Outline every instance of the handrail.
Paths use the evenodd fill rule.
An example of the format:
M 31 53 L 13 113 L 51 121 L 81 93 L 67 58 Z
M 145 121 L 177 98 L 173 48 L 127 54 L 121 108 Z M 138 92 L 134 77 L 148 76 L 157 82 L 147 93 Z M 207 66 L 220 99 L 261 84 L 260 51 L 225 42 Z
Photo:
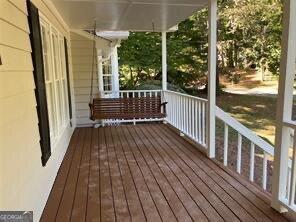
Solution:
M 242 168 L 242 144 L 243 146 L 242 139 L 243 137 L 247 138 L 251 142 L 250 149 L 249 175 L 250 181 L 254 182 L 255 168 L 255 145 L 263 151 L 262 166 L 262 187 L 265 191 L 267 189 L 268 173 L 268 155 L 274 157 L 274 147 L 265 141 L 249 129 L 218 107 L 216 105 L 216 117 L 224 122 L 224 137 L 223 158 L 223 162 L 226 167 L 228 164 L 228 128 L 230 127 L 234 129 L 237 133 L 238 137 L 237 150 L 236 170 L 240 175 Z
M 167 92 L 178 95 L 194 99 L 197 99 L 201 101 L 208 102 L 208 100 L 200 97 L 194 96 L 179 92 L 177 92 L 169 90 L 165 90 L 165 92 Z
M 246 127 L 228 114 L 218 107 L 216 107 L 216 117 L 217 117 L 223 121 L 228 125 L 237 131 L 242 135 L 248 139 L 262 149 L 269 154 L 269 155 L 274 156 L 274 147 L 257 135 L 252 131 L 248 128 Z
M 112 91 L 104 91 L 104 93 L 122 93 L 120 92 L 126 93 L 131 92 L 129 93 L 134 92 L 136 93 L 141 92 L 159 92 L 163 91 L 161 89 L 157 90 L 153 89 L 154 90 L 126 90 Z

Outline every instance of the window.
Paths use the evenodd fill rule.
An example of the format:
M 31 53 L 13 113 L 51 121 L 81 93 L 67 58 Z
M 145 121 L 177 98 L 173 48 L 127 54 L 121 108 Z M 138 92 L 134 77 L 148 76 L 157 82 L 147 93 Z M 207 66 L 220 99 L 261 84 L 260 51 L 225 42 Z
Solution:
M 50 74 L 52 73 L 51 66 L 51 54 L 50 37 L 49 24 L 46 23 L 40 20 L 41 32 L 42 47 L 43 55 L 44 71 L 45 77 L 46 91 L 47 101 L 48 111 L 50 130 L 50 134 L 51 142 L 57 136 L 55 130 L 57 128 L 56 107 L 54 106 L 55 102 L 55 93 L 52 75 Z
M 103 85 L 104 91 L 112 91 L 112 71 L 110 61 L 106 61 L 104 62 L 103 63 Z
M 62 134 L 69 122 L 68 105 L 67 77 L 66 72 L 65 50 L 64 45 L 64 37 L 47 21 L 45 17 L 41 16 L 40 21 L 41 35 L 44 66 L 45 77 L 46 91 L 48 110 L 50 129 L 50 139 L 52 144 L 54 144 Z
M 63 126 L 66 127 L 70 118 L 69 113 L 69 107 L 68 94 L 67 77 L 66 62 L 65 43 L 65 39 L 61 36 L 60 40 L 59 48 L 60 46 L 61 64 L 61 81 L 63 98 L 61 106 L 63 107 L 63 114 L 64 112 L 63 119 Z
M 47 102 L 46 82 L 48 82 L 50 78 L 49 74 L 50 74 L 49 54 L 48 35 L 47 30 L 45 26 L 40 27 L 39 15 L 38 8 L 29 1 L 27 2 L 28 16 L 28 22 L 30 30 L 30 41 L 32 48 L 32 60 L 34 68 L 33 72 L 35 85 L 35 96 L 37 105 L 38 123 L 39 132 L 40 138 L 41 157 L 42 165 L 45 166 L 51 155 L 51 137 L 50 133 L 49 112 Z M 42 42 L 44 43 L 44 47 L 42 46 Z M 52 87 L 48 87 L 49 91 Z M 42 39 L 40 38 L 42 34 Z

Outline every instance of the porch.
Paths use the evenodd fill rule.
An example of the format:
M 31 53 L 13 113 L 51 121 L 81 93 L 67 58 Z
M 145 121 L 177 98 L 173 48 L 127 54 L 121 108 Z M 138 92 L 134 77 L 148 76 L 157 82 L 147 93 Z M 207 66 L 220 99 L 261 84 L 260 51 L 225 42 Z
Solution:
M 238 174 L 230 170 L 217 161 L 209 159 L 198 149 L 203 149 L 187 138 L 179 136 L 174 128 L 170 124 L 148 123 L 144 124 L 111 126 L 96 128 L 76 128 L 54 184 L 42 216 L 41 221 L 139 221 L 259 221 L 288 221 L 285 217 L 270 207 L 271 195 L 265 192 L 261 188 L 246 180 Z

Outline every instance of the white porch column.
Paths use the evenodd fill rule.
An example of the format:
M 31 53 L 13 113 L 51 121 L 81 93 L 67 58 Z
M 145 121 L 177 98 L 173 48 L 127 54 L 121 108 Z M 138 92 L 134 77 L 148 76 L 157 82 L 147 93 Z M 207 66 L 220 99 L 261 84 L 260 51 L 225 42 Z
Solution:
M 279 87 L 278 91 L 277 106 L 276 127 L 275 150 L 274 164 L 272 186 L 272 207 L 279 211 L 285 211 L 285 208 L 281 206 L 281 201 L 284 201 L 286 194 L 286 189 L 288 181 L 287 179 L 289 152 L 290 130 L 286 123 L 291 122 L 292 114 L 293 87 L 295 72 L 296 50 L 296 0 L 285 0 L 284 3 L 283 31 L 282 38 L 282 51 L 280 69 Z M 295 123 L 292 123 L 291 126 L 296 128 Z M 288 200 L 288 205 L 290 204 Z
M 208 0 L 209 13 L 208 18 L 209 27 L 208 40 L 209 44 L 208 53 L 208 94 L 207 117 L 207 148 L 208 154 L 207 152 L 209 158 L 215 158 L 215 127 L 216 93 L 216 59 L 217 29 L 217 0 Z
M 167 53 L 166 32 L 162 32 L 162 90 L 167 90 Z
M 99 96 L 100 98 L 104 97 L 104 93 L 103 80 L 103 60 L 102 56 L 98 56 L 98 84 Z
M 118 48 L 117 42 L 116 44 L 112 44 L 111 53 L 111 60 L 112 78 L 112 85 L 113 97 L 119 97 L 119 72 L 118 63 L 118 59 L 117 46 Z

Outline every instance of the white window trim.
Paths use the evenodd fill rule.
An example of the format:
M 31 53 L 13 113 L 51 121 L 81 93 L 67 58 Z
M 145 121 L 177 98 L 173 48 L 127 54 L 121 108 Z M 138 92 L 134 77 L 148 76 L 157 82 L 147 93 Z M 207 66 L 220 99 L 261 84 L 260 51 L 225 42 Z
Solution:
M 41 12 L 40 15 L 40 26 L 45 28 L 48 33 L 47 39 L 47 61 L 49 68 L 48 79 L 46 79 L 46 88 L 52 83 L 52 89 L 51 96 L 47 95 L 47 101 L 49 109 L 50 129 L 50 134 L 51 144 L 54 148 L 60 139 L 66 129 L 69 125 L 70 120 L 69 115 L 67 82 L 66 67 L 65 53 L 64 42 L 64 38 L 62 34 L 57 30 Z M 57 58 L 55 60 L 54 49 L 54 36 L 55 34 L 57 44 L 56 53 Z M 57 66 L 55 66 L 55 62 L 58 62 Z M 49 91 L 47 88 L 46 90 L 47 94 Z M 44 54 L 42 58 L 45 58 Z
M 113 79 L 112 70 L 111 61 L 109 60 L 105 61 L 104 61 L 102 65 L 103 67 L 103 75 L 102 73 L 103 79 L 103 86 L 104 92 L 109 92 L 111 93 L 113 89 L 113 83 L 112 85 Z M 107 84 L 105 81 L 105 77 L 106 77 L 110 78 L 110 82 Z M 108 70 L 107 71 L 109 72 L 105 73 L 105 67 L 108 66 Z M 106 88 L 108 85 L 110 89 L 108 90 L 106 90 Z

